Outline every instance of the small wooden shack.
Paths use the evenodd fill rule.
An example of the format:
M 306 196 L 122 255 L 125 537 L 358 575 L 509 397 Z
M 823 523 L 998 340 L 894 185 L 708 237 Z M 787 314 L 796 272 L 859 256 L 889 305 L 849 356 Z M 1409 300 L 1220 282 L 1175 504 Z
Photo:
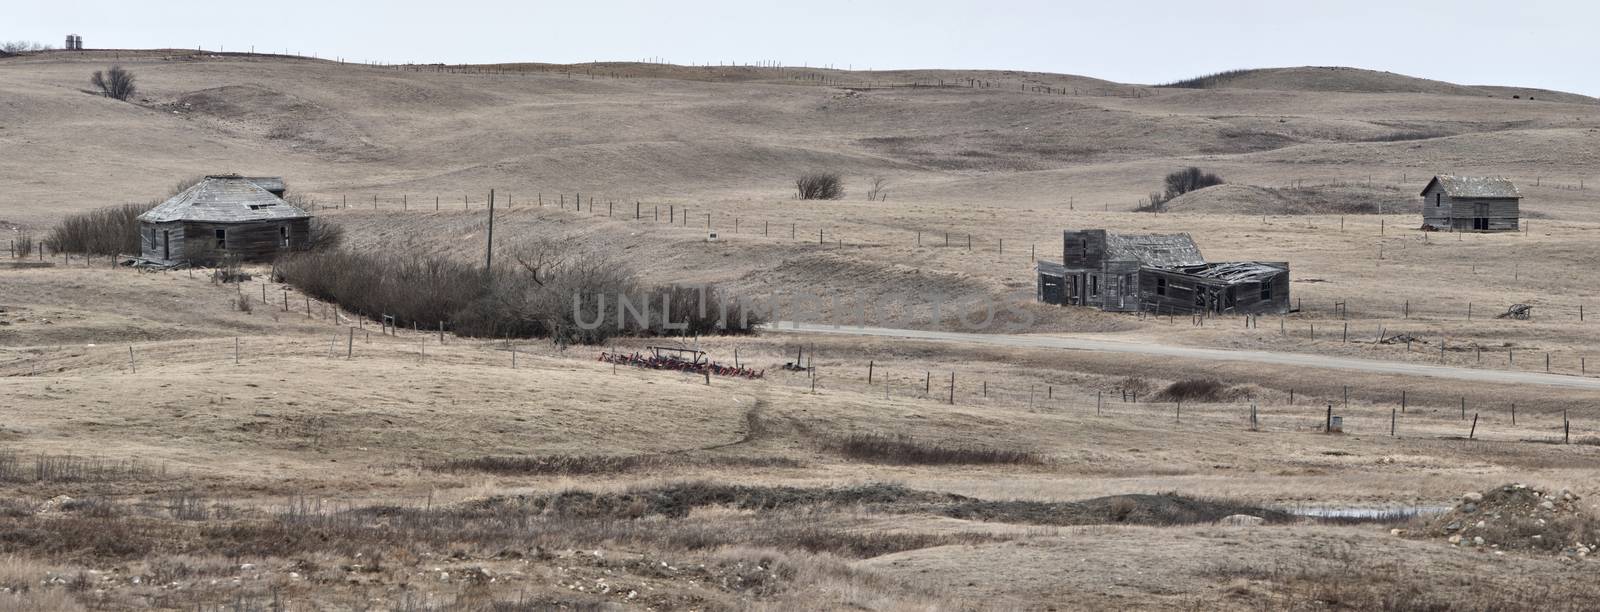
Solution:
M 247 260 L 269 259 L 280 252 L 303 246 L 310 230 L 310 213 L 282 200 L 284 184 L 281 178 L 231 175 L 212 175 L 139 216 L 141 259 L 162 264 L 207 263 L 229 256 Z
M 1515 186 L 1506 178 L 1439 175 L 1432 178 L 1421 193 L 1423 200 L 1422 211 L 1423 229 L 1438 231 L 1515 231 L 1519 229 L 1521 194 Z
M 1289 264 L 1281 262 L 1245 262 L 1207 263 L 1189 234 L 1120 234 L 1099 230 L 1064 231 L 1063 263 L 1042 261 L 1037 264 L 1039 301 L 1053 304 L 1090 306 L 1109 311 L 1141 311 L 1186 314 L 1199 312 L 1249 314 L 1289 312 Z

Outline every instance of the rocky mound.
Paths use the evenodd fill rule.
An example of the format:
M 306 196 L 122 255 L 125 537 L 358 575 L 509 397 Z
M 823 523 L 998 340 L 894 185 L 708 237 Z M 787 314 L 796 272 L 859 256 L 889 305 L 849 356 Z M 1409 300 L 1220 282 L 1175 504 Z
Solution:
M 1410 191 L 1391 186 L 1344 184 L 1313 185 L 1279 188 L 1232 184 L 1224 184 L 1193 191 L 1174 198 L 1165 205 L 1164 211 L 1175 213 L 1261 215 L 1372 214 L 1410 211 L 1417 206 L 1416 198 Z
M 1443 539 L 1456 546 L 1487 551 L 1519 550 L 1558 553 L 1571 558 L 1587 558 L 1600 544 L 1600 521 L 1578 507 L 1579 496 L 1566 490 L 1544 491 L 1522 484 L 1510 484 L 1480 493 L 1469 493 L 1452 509 L 1427 523 L 1421 535 Z

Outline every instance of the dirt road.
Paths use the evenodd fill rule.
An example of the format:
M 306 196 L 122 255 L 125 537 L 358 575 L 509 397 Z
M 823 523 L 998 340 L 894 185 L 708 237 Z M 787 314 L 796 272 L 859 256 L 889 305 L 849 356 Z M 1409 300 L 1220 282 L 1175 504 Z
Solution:
M 1037 349 L 1053 349 L 1164 356 L 1193 360 L 1248 362 L 1389 374 L 1512 384 L 1538 385 L 1587 390 L 1600 390 L 1600 379 L 1567 375 L 1468 368 L 1279 352 L 1233 350 L 1178 346 L 1155 343 L 1072 336 L 1014 335 L 933 331 L 779 322 L 768 327 L 769 331 L 788 333 L 855 335 Z

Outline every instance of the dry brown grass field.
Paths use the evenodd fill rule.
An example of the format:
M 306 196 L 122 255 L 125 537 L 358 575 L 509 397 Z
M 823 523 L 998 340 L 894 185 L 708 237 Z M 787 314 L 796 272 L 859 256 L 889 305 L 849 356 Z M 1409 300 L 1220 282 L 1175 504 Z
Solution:
M 557 236 L 618 257 L 655 282 L 716 283 L 748 296 L 839 298 L 812 317 L 822 323 L 870 304 L 869 326 L 956 331 L 979 299 L 1009 306 L 1004 331 L 1025 338 L 1082 339 L 1528 373 L 1524 384 L 1309 365 L 767 330 L 753 337 L 620 339 L 603 348 L 467 338 L 403 329 L 391 334 L 259 274 L 243 284 L 214 285 L 205 270 L 139 273 L 105 259 L 49 252 L 0 264 L 0 609 L 303 610 L 764 609 L 1585 610 L 1595 602 L 1592 526 L 1600 493 L 1600 391 L 1536 377 L 1586 378 L 1597 331 L 1592 236 L 1600 227 L 1600 102 L 1568 93 L 1451 84 L 1363 70 L 1308 68 L 1245 73 L 1211 89 L 1173 89 L 1010 71 L 849 71 L 624 64 L 381 68 L 293 58 L 153 51 L 95 51 L 0 58 L 0 222 L 11 239 L 41 236 L 65 214 L 159 197 L 178 179 L 209 171 L 284 176 L 363 251 L 482 257 L 492 188 L 498 252 Z M 1033 305 L 1033 258 L 1059 259 L 1061 229 L 1191 232 L 1209 258 L 1291 261 L 1297 314 L 1256 320 L 1137 317 Z M 1515 234 L 1420 233 L 1416 193 L 1433 173 L 1509 175 L 1522 188 L 1528 231 Z M 1506 540 L 1448 542 L 1427 514 L 1513 481 L 1576 496 L 1577 524 L 1556 518 Z M 655 344 L 695 347 L 767 372 L 761 380 L 694 376 L 597 362 L 600 351 L 643 351 Z M 1195 164 L 1230 183 L 1187 195 L 1160 214 L 1133 211 L 1169 171 Z M 86 94 L 88 73 L 115 61 L 136 72 L 141 91 L 130 104 Z M 793 178 L 817 168 L 842 172 L 848 194 L 840 201 L 795 201 Z M 1494 319 L 1513 302 L 1534 305 L 1532 320 Z M 872 178 L 887 179 L 887 200 L 865 200 Z M 1218 523 L 1232 513 L 1262 517 L 1259 526 Z M 781 369 L 803 350 L 811 372 Z M 1343 419 L 1343 433 L 1323 432 L 1329 411 Z M 956 304 L 933 319 L 931 294 Z

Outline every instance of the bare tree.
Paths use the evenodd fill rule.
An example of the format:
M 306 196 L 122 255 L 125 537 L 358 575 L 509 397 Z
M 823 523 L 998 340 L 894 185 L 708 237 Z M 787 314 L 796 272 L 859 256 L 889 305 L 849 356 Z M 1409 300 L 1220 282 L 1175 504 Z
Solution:
M 1188 192 L 1211 186 L 1223 184 L 1223 179 L 1216 174 L 1204 172 L 1199 167 L 1190 167 L 1171 173 L 1165 177 L 1166 197 L 1170 199 Z
M 114 65 L 105 72 L 95 71 L 90 82 L 106 96 L 119 100 L 125 101 L 135 93 L 134 75 L 120 66 Z
M 796 181 L 799 199 L 806 200 L 838 200 L 844 197 L 843 181 L 840 173 L 828 171 L 813 171 L 801 175 Z
M 877 176 L 872 179 L 871 184 L 867 192 L 868 201 L 886 201 L 888 181 L 885 177 Z
M 46 45 L 33 41 L 14 40 L 16 41 L 0 41 L 0 52 L 11 54 L 42 51 L 51 49 L 51 45 Z

